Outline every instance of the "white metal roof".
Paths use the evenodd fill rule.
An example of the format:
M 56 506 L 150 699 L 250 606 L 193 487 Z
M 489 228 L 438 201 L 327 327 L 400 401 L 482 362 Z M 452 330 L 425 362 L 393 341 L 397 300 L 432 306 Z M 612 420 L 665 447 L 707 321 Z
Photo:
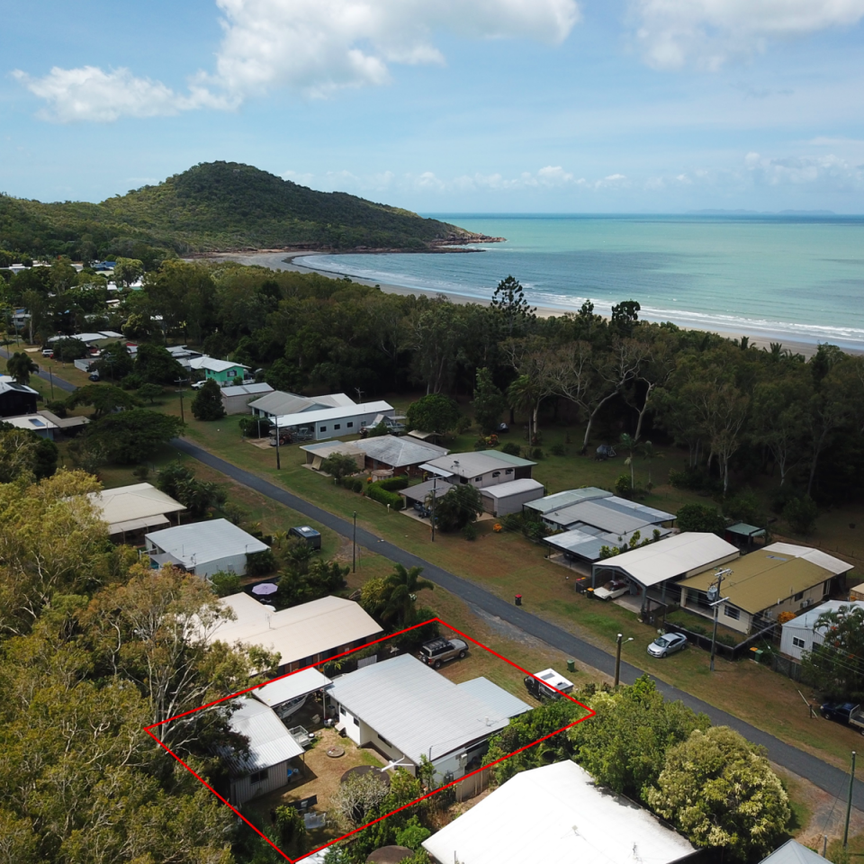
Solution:
M 323 653 L 358 640 L 368 640 L 381 633 L 381 628 L 356 602 L 330 596 L 276 612 L 269 611 L 266 606 L 245 593 L 239 593 L 222 599 L 222 603 L 234 610 L 236 620 L 223 622 L 214 630 L 211 638 L 231 644 L 237 642 L 249 646 L 260 646 L 280 655 L 279 665 L 284 665 Z
M 431 460 L 427 463 L 430 469 L 439 472 L 445 472 L 466 478 L 472 478 L 491 471 L 533 466 L 537 463 L 514 457 L 501 458 L 501 454 L 497 451 L 481 451 L 466 453 L 454 453 Z
M 222 388 L 222 396 L 226 398 L 245 395 L 259 395 L 272 393 L 273 389 L 270 385 L 263 382 L 253 383 L 233 386 Z
M 283 391 L 276 390 L 249 403 L 250 407 L 269 414 L 279 415 L 302 412 L 322 404 L 316 400 Z
M 37 432 L 47 430 L 51 430 L 59 428 L 57 425 L 42 415 L 38 414 L 23 415 L 3 417 L 2 422 L 7 423 L 17 428 L 24 429 Z
M 696 852 L 688 841 L 662 824 L 646 810 L 608 790 L 597 788 L 587 772 L 570 760 L 520 772 L 484 799 L 423 842 L 424 848 L 439 862 L 463 861 L 472 864 L 524 864 L 530 862 L 549 864 L 670 864 Z
M 450 453 L 447 449 L 435 445 L 422 443 L 402 437 L 390 435 L 384 435 L 365 439 L 356 442 L 356 447 L 365 452 L 368 457 L 395 468 L 416 465 L 428 460 Z
M 597 487 L 587 487 L 573 490 L 567 490 L 524 504 L 527 508 L 543 514 L 561 509 L 583 501 L 611 497 L 613 493 Z
M 821 615 L 828 612 L 836 612 L 843 607 L 864 610 L 864 601 L 850 601 L 827 601 L 816 606 L 810 607 L 807 611 L 791 620 L 787 621 L 782 625 L 783 629 L 814 631 L 816 622 Z
M 163 551 L 183 562 L 183 566 L 190 569 L 202 564 L 228 557 L 265 551 L 269 548 L 266 544 L 241 529 L 226 519 L 215 520 L 178 526 L 146 534 L 146 538 Z
M 602 562 L 602 566 L 613 567 L 627 574 L 644 586 L 649 587 L 664 581 L 712 568 L 715 564 L 739 557 L 740 551 L 733 545 L 711 533 L 685 532 L 624 553 Z
M 229 370 L 235 368 L 247 369 L 251 367 L 232 361 L 225 361 L 206 356 L 190 359 L 190 367 L 194 369 L 203 369 L 217 373 Z
M 425 754 L 433 762 L 471 742 L 483 739 L 506 727 L 510 717 L 531 709 L 528 705 L 513 697 L 488 699 L 490 692 L 475 684 L 467 689 L 456 685 L 411 655 L 405 654 L 358 670 L 335 680 L 330 691 L 330 696 L 367 724 L 418 765 Z
M 483 488 L 479 490 L 482 496 L 487 496 L 496 499 L 500 499 L 531 491 L 542 490 L 544 485 L 538 481 L 528 478 L 524 478 L 506 482 Z
M 101 518 L 109 524 L 110 533 L 135 530 L 124 523 L 137 522 L 136 528 L 158 525 L 165 522 L 165 515 L 185 510 L 184 505 L 147 483 L 139 483 L 93 493 L 88 495 L 95 508 L 101 511 Z M 160 517 L 161 521 L 152 522 L 148 521 Z
M 763 551 L 804 559 L 835 575 L 846 573 L 852 569 L 852 565 L 845 562 L 820 550 L 795 544 L 777 542 L 765 547 Z
M 233 776 L 242 776 L 277 765 L 302 754 L 304 749 L 292 737 L 283 723 L 271 708 L 252 698 L 239 698 L 240 707 L 230 717 L 230 726 L 233 731 L 246 737 L 249 742 L 249 755 L 245 756 L 238 752 L 224 753 Z
M 618 534 L 598 531 L 590 526 L 581 526 L 544 538 L 545 543 L 568 553 L 592 562 L 597 562 L 602 554 L 603 547 L 613 548 L 620 548 L 628 545 L 631 539 L 639 530 Z M 660 532 L 661 537 L 670 533 L 671 528 L 651 528 Z M 650 535 L 646 536 L 640 531 L 640 541 L 652 539 Z M 619 556 L 613 559 L 617 562 Z
M 276 421 L 278 426 L 282 428 L 300 425 L 308 425 L 333 421 L 338 421 L 344 418 L 374 416 L 379 413 L 394 412 L 393 407 L 386 402 L 380 401 L 359 405 L 341 406 L 278 416 Z
M 826 860 L 816 852 L 804 846 L 794 839 L 790 839 L 780 847 L 761 861 L 760 864 L 825 864 Z
M 613 498 L 600 498 L 584 501 L 544 514 L 543 518 L 547 521 L 564 528 L 581 523 L 594 526 L 603 531 L 616 534 L 622 534 L 638 530 L 644 526 L 656 524 L 675 519 L 674 515 L 636 505 L 631 508 L 622 507 L 617 503 L 622 500 Z
M 273 707 L 301 696 L 330 686 L 330 679 L 314 668 L 307 668 L 267 682 L 252 692 L 256 698 L 266 705 Z

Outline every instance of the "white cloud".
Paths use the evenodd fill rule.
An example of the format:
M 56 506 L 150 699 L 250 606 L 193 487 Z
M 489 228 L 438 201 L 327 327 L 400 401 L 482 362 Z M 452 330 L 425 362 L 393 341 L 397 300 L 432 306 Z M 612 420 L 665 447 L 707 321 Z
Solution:
M 752 152 L 747 154 L 744 161 L 747 172 L 754 183 L 758 185 L 781 186 L 817 186 L 821 189 L 831 189 L 839 191 L 859 191 L 864 189 L 864 166 L 852 164 L 847 160 L 832 154 L 819 156 L 764 157 L 757 153 Z
M 717 69 L 732 56 L 764 51 L 767 40 L 805 35 L 832 27 L 854 26 L 864 17 L 864 0 L 739 0 L 631 0 L 631 12 L 636 21 L 636 35 L 647 63 L 658 68 L 677 68 L 689 63 L 708 69 Z
M 581 17 L 577 0 L 391 0 L 216 0 L 224 35 L 213 72 L 198 72 L 190 81 L 187 93 L 180 93 L 157 81 L 135 77 L 127 68 L 106 72 L 93 65 L 75 69 L 54 68 L 43 78 L 34 78 L 18 70 L 12 74 L 28 89 L 48 103 L 45 117 L 61 122 L 78 120 L 112 121 L 122 116 L 141 117 L 163 116 L 202 107 L 231 109 L 246 99 L 283 86 L 310 98 L 326 97 L 341 89 L 387 84 L 392 64 L 443 64 L 446 60 L 434 43 L 437 34 L 444 31 L 469 39 L 527 38 L 554 45 L 563 41 Z

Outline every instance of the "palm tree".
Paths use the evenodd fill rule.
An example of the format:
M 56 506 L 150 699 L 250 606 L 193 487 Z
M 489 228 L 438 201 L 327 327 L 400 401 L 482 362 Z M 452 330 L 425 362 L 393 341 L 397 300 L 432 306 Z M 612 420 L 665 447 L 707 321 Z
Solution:
M 7 362 L 7 371 L 18 384 L 27 385 L 32 374 L 38 371 L 39 367 L 30 357 L 27 352 L 14 352 Z
M 388 590 L 388 596 L 381 615 L 382 621 L 387 622 L 395 621 L 399 625 L 404 625 L 409 621 L 418 592 L 425 589 L 434 590 L 434 584 L 427 580 L 420 578 L 423 568 L 418 566 L 407 569 L 401 564 L 396 564 L 393 572 L 387 576 L 384 580 Z

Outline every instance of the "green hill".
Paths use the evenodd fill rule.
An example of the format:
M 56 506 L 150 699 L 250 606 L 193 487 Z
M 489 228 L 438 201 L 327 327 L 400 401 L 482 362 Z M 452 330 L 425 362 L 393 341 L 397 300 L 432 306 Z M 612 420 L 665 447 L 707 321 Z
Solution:
M 238 163 L 216 162 L 198 165 L 155 186 L 147 186 L 96 204 L 69 202 L 48 204 L 0 195 L 0 247 L 37 256 L 69 255 L 72 259 L 123 256 L 150 259 L 166 255 L 297 246 L 319 249 L 425 249 L 444 242 L 465 242 L 478 237 L 455 226 L 418 216 L 414 213 L 345 194 L 317 192 L 255 168 Z

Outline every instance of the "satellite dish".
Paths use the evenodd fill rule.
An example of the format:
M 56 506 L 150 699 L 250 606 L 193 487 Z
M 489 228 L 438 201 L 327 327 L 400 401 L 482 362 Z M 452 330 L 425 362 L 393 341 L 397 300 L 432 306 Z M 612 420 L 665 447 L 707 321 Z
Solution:
M 708 588 L 707 595 L 708 601 L 712 603 L 718 601 L 720 592 L 719 587 L 715 584 Z

